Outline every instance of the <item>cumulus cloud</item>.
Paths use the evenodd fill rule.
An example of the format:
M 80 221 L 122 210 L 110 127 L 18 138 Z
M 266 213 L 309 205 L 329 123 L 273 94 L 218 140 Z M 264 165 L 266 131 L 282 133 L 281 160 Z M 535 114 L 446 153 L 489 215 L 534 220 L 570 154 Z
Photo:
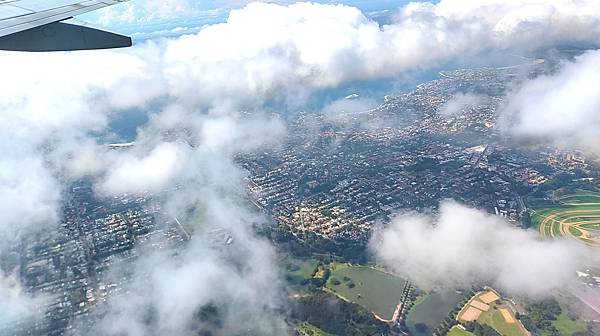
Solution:
M 100 186 L 101 190 L 108 193 L 118 194 L 132 192 L 136 193 L 143 192 L 156 192 L 167 185 L 178 172 L 182 165 L 185 158 L 181 148 L 176 145 L 169 143 L 163 143 L 154 148 L 147 156 L 140 158 L 133 156 L 119 155 L 114 165 L 108 168 L 107 176 Z
M 348 6 L 299 3 L 287 6 L 256 2 L 232 12 L 226 22 L 206 27 L 196 34 L 176 39 L 145 43 L 126 50 L 41 54 L 0 53 L 1 90 L 0 105 L 0 236 L 14 238 L 18 232 L 46 227 L 57 223 L 61 201 L 61 189 L 65 182 L 87 174 L 96 178 L 98 189 L 107 193 L 161 190 L 172 184 L 183 188 L 167 194 L 164 205 L 169 214 L 193 213 L 205 223 L 215 222 L 239 236 L 243 247 L 255 241 L 239 199 L 230 196 L 243 194 L 242 181 L 244 173 L 235 166 L 232 155 L 275 143 L 286 131 L 279 120 L 259 112 L 271 101 L 289 102 L 290 97 L 305 97 L 316 90 L 333 87 L 345 82 L 393 76 L 493 50 L 516 48 L 524 50 L 566 42 L 597 43 L 600 29 L 598 1 L 561 0 L 550 3 L 541 0 L 519 1 L 443 1 L 437 4 L 414 3 L 400 9 L 392 24 L 381 26 L 356 9 Z M 147 115 L 151 124 L 140 127 L 133 151 L 110 152 L 97 143 L 98 136 L 111 132 L 110 121 L 128 109 L 138 109 Z M 192 292 L 209 288 L 220 294 L 211 277 L 193 272 L 186 265 L 194 258 L 183 258 L 179 263 L 164 268 L 175 273 L 191 274 Z M 248 273 L 225 268 L 219 274 L 232 274 L 241 282 L 268 270 L 259 268 L 262 252 L 249 255 Z M 164 2 L 148 1 L 143 4 L 163 16 L 164 10 L 187 11 L 186 2 Z M 151 288 L 159 289 L 157 296 L 171 293 L 161 284 L 168 276 L 155 276 Z M 242 287 L 248 305 L 254 302 L 252 287 Z M 210 253 L 200 263 L 215 264 Z M 165 330 L 172 330 L 166 319 Z M 123 12 L 135 17 L 133 10 Z M 208 302 L 201 297 L 196 303 Z
M 132 272 L 127 264 L 123 269 L 113 269 L 106 282 L 127 277 L 126 294 L 111 298 L 106 306 L 100 307 L 89 319 L 94 322 L 89 330 L 89 320 L 81 321 L 74 333 L 108 335 L 196 335 L 201 332 L 209 332 L 214 335 L 229 335 L 250 332 L 263 335 L 287 335 L 287 327 L 277 312 L 281 307 L 282 298 L 277 270 L 272 266 L 276 263 L 274 251 L 268 242 L 255 236 L 251 225 L 264 221 L 262 217 L 247 208 L 243 183 L 244 171 L 234 163 L 233 154 L 268 146 L 282 136 L 278 119 L 252 117 L 237 119 L 230 116 L 189 116 L 190 120 L 184 136 L 180 136 L 177 142 L 162 143 L 141 158 L 121 158 L 122 165 L 109 172 L 104 181 L 109 192 L 137 192 L 151 183 L 160 189 L 166 220 L 172 221 L 175 216 L 193 233 L 185 247 L 155 251 L 139 247 L 141 256 Z M 155 127 L 171 125 L 172 118 L 155 118 L 141 136 L 142 145 L 147 132 L 154 134 Z M 215 309 L 207 318 L 202 312 L 206 309 Z
M 42 312 L 40 312 L 38 308 L 45 298 L 33 296 L 24 292 L 17 278 L 14 274 L 6 274 L 0 270 L 0 330 L 9 325 L 18 321 L 26 321 L 30 319 L 42 316 Z
M 367 124 L 361 117 L 361 113 L 370 111 L 377 107 L 378 105 L 377 101 L 371 98 L 365 98 L 351 95 L 347 97 L 336 100 L 329 103 L 324 106 L 321 112 L 326 120 L 333 122 L 342 124 L 346 126 L 354 124 Z
M 560 146 L 573 146 L 587 150 L 600 151 L 598 145 L 600 138 L 598 131 L 600 124 L 600 51 L 590 51 L 578 57 L 574 61 L 564 63 L 557 73 L 538 77 L 525 82 L 506 97 L 506 102 L 501 111 L 501 123 L 507 133 L 522 138 L 543 141 L 549 140 Z
M 83 324 L 94 321 L 90 330 L 80 325 L 74 334 L 115 335 L 196 335 L 203 331 L 215 335 L 233 335 L 251 331 L 263 335 L 286 335 L 287 331 L 285 324 L 276 312 L 280 307 L 279 277 L 271 264 L 275 262 L 273 250 L 266 242 L 258 239 L 248 231 L 247 221 L 255 217 L 239 209 L 239 205 L 220 199 L 211 198 L 205 205 L 210 211 L 229 211 L 226 215 L 209 213 L 202 224 L 209 227 L 195 233 L 185 250 L 176 255 L 169 251 L 147 251 L 136 263 L 133 273 L 122 270 L 113 270 L 107 281 L 122 277 L 123 273 L 132 274 L 125 286 L 128 294 L 112 297 L 107 306 L 99 307 Z M 210 235 L 209 228 L 219 227 L 223 218 L 234 221 L 227 223 L 225 232 L 232 237 L 234 243 L 230 246 Z M 202 316 L 202 310 L 215 309 L 212 315 Z M 223 202 L 220 206 L 213 202 Z
M 5 240 L 21 236 L 23 229 L 27 230 L 29 227 L 38 225 L 42 227 L 55 222 L 59 215 L 57 210 L 60 203 L 60 185 L 47 170 L 42 160 L 38 157 L 20 153 L 17 148 L 6 148 L 3 143 L 0 148 L 3 149 L 4 159 L 0 159 L 0 205 L 0 239 Z M 24 165 L 29 168 L 26 172 L 22 169 Z
M 447 117 L 451 117 L 461 113 L 464 109 L 470 107 L 478 105 L 486 101 L 486 97 L 480 95 L 469 93 L 457 93 L 441 106 L 438 112 L 443 116 Z
M 206 90 L 210 97 L 221 93 L 243 95 L 244 88 L 256 93 L 290 92 L 299 87 L 318 88 L 336 86 L 342 82 L 391 76 L 410 70 L 428 68 L 457 59 L 475 55 L 484 51 L 514 48 L 528 50 L 557 43 L 583 40 L 590 43 L 598 42 L 598 18 L 581 13 L 594 13 L 595 1 L 580 3 L 566 1 L 536 6 L 529 11 L 550 11 L 554 13 L 553 18 L 532 16 L 541 22 L 543 29 L 532 27 L 526 41 L 522 31 L 527 25 L 538 22 L 531 18 L 518 18 L 517 14 L 521 12 L 528 2 L 470 1 L 456 5 L 462 10 L 454 9 L 445 0 L 436 5 L 414 3 L 402 8 L 394 24 L 381 26 L 370 20 L 357 9 L 352 7 L 299 3 L 287 6 L 261 3 L 253 3 L 242 9 L 232 11 L 226 23 L 209 26 L 195 35 L 184 37 L 173 43 L 166 54 L 166 59 L 179 65 L 168 70 L 173 75 L 184 75 L 182 69 L 189 69 L 192 62 L 194 71 L 186 73 L 186 80 L 200 80 L 216 91 Z M 515 15 L 510 24 L 502 22 Z M 589 34 L 579 34 L 584 28 Z M 222 81 L 215 85 L 216 77 Z M 581 6 L 589 7 L 587 12 Z
M 517 48 L 530 50 L 557 43 L 584 41 L 588 43 L 598 42 L 598 17 L 586 13 L 596 13 L 597 2 L 556 1 L 550 4 L 532 0 L 528 1 L 467 1 L 456 4 L 445 0 L 437 4 L 414 3 L 400 9 L 394 23 L 380 26 L 354 7 L 300 3 L 287 6 L 264 3 L 254 3 L 231 12 L 226 22 L 208 26 L 197 33 L 154 45 L 145 45 L 126 52 L 132 54 L 129 59 L 138 61 L 137 68 L 145 64 L 146 85 L 153 84 L 161 94 L 173 95 L 185 101 L 207 101 L 259 103 L 267 96 L 272 97 L 291 95 L 300 91 L 336 86 L 347 81 L 394 76 L 406 71 L 434 67 L 439 64 L 493 50 Z M 118 97 L 132 97 L 131 87 L 138 87 L 135 81 L 127 80 L 120 85 L 122 92 Z M 154 90 L 135 91 L 141 93 L 158 94 Z M 549 17 L 538 13 L 554 13 Z M 531 35 L 523 34 L 524 29 Z
M 555 290 L 568 288 L 576 276 L 575 271 L 585 263 L 594 260 L 592 251 L 566 240 L 541 240 L 536 232 L 523 230 L 512 226 L 501 218 L 451 201 L 441 203 L 438 215 L 407 214 L 398 216 L 389 226 L 375 233 L 370 245 L 378 259 L 391 268 L 415 281 L 418 285 L 463 288 L 478 284 L 492 284 L 510 293 L 534 296 L 546 295 Z
M 542 0 L 511 0 L 507 1 L 493 0 L 482 1 L 472 0 L 461 1 L 443 0 L 435 5 L 428 3 L 414 3 L 407 6 L 398 17 L 402 19 L 409 15 L 413 16 L 422 15 L 428 16 L 432 19 L 441 19 L 446 21 L 429 21 L 438 23 L 435 30 L 442 30 L 454 32 L 465 38 L 464 32 L 473 32 L 474 36 L 485 37 L 475 33 L 480 30 L 490 41 L 492 46 L 499 48 L 510 48 L 519 47 L 528 48 L 567 42 L 573 43 L 580 42 L 588 43 L 593 42 L 597 43 L 598 16 L 589 13 L 597 13 L 600 5 L 594 1 L 560 0 L 550 2 Z M 463 46 L 460 42 L 455 46 Z
M 359 112 L 363 112 L 368 111 L 378 106 L 378 103 L 374 99 L 370 98 L 364 98 L 356 96 L 349 96 L 344 98 L 336 100 L 327 104 L 323 109 L 323 113 L 326 115 L 347 114 L 351 114 Z
M 134 2 L 125 2 L 114 6 L 106 7 L 91 14 L 86 14 L 86 19 L 98 24 L 107 25 L 122 25 L 146 23 L 159 23 L 177 19 L 204 19 L 213 20 L 224 16 L 231 10 L 240 8 L 256 1 L 254 0 L 215 0 L 205 1 L 183 0 L 139 0 Z M 291 0 L 262 0 L 262 2 L 281 4 L 290 4 L 297 1 Z M 325 1 L 315 1 L 318 2 L 327 2 Z
M 43 228 L 56 223 L 61 197 L 62 176 L 86 170 L 85 165 L 73 155 L 93 152 L 94 143 L 89 133 L 103 130 L 107 125 L 111 109 L 116 107 L 121 102 L 106 100 L 107 92 L 112 91 L 124 77 L 134 78 L 140 74 L 137 60 L 126 55 L 111 53 L 94 55 L 85 53 L 77 56 L 72 54 L 25 55 L 17 53 L 0 52 L 1 68 L 5 80 L 0 81 L 0 89 L 7 93 L 0 98 L 0 148 L 3 154 L 0 160 L 0 179 L 1 215 L 0 234 L 4 240 L 15 238 L 20 229 Z
M 116 24 L 128 24 L 137 23 L 160 20 L 171 19 L 178 17 L 190 17 L 202 13 L 195 5 L 196 1 L 186 0 L 139 0 L 141 1 L 128 2 L 114 6 L 105 8 L 101 10 L 93 16 L 93 20 L 98 23 L 105 25 Z

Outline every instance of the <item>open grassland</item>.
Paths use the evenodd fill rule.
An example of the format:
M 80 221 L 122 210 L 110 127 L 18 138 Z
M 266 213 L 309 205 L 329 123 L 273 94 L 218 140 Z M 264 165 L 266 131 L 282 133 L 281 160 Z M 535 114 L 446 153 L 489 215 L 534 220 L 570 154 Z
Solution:
M 587 191 L 561 197 L 559 206 L 545 207 L 538 207 L 532 206 L 532 219 L 534 224 L 538 229 L 541 235 L 548 238 L 564 236 L 577 239 L 591 246 L 600 246 L 600 195 Z
M 356 266 L 345 264 L 336 264 L 332 266 L 330 278 L 325 286 L 330 290 L 337 295 L 346 300 L 361 305 L 373 313 L 380 318 L 386 320 L 391 319 L 397 306 L 401 299 L 402 291 L 406 283 L 406 280 L 391 274 L 366 266 Z

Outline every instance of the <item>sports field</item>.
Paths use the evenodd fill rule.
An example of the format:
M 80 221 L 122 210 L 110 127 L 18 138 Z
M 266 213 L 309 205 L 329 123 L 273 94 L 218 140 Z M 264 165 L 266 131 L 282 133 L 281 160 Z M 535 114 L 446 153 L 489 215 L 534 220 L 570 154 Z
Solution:
M 468 321 L 476 321 L 481 324 L 485 324 L 491 327 L 504 336 L 526 336 L 528 334 L 520 321 L 516 319 L 514 307 L 508 302 L 499 297 L 495 291 L 487 290 L 485 292 L 475 295 L 459 313 L 458 318 L 459 322 Z
M 516 320 L 513 314 L 511 309 L 505 306 L 496 306 L 493 304 L 491 309 L 487 312 L 483 313 L 477 321 L 482 324 L 486 324 L 490 326 L 503 335 L 509 336 L 516 335 L 526 335 L 522 326 L 520 322 Z
M 577 191 L 576 193 L 559 198 L 559 205 L 550 207 L 532 207 L 531 215 L 533 222 L 543 237 L 551 237 L 564 236 L 579 240 L 591 246 L 600 246 L 600 194 L 587 191 Z
M 406 280 L 388 273 L 366 266 L 357 266 L 345 264 L 335 264 L 332 268 L 330 276 L 326 286 L 331 291 L 348 301 L 356 303 L 371 311 L 378 317 L 384 320 L 391 319 L 401 299 Z

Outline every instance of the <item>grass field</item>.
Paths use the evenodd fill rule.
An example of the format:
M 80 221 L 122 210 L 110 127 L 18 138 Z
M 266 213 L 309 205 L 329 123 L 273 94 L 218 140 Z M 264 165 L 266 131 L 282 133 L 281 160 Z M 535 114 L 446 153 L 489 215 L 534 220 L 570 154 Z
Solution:
M 572 335 L 577 332 L 582 332 L 586 331 L 586 325 L 585 321 L 579 319 L 577 320 L 573 320 L 569 318 L 563 308 L 563 311 L 553 323 L 561 335 Z
M 568 295 L 561 295 L 556 297 L 561 307 L 562 312 L 552 324 L 558 330 L 560 335 L 572 335 L 578 332 L 582 332 L 586 331 L 587 327 L 585 320 L 587 318 L 594 318 L 595 314 L 596 313 L 590 312 L 592 314 L 586 317 L 579 315 L 581 313 L 579 299 Z M 575 319 L 570 318 L 570 314 L 578 317 Z M 551 336 L 546 333 L 542 333 L 542 336 Z
M 572 204 L 593 203 L 600 203 L 600 194 L 590 191 L 582 190 L 578 190 L 574 193 L 560 197 L 559 198 L 562 204 Z
M 574 194 L 563 196 L 559 199 L 560 204 L 557 206 L 543 207 L 545 206 L 537 207 L 530 204 L 532 208 L 532 218 L 533 222 L 543 237 L 553 237 L 564 236 L 577 239 L 591 246 L 600 246 L 600 194 L 596 194 L 589 191 L 578 191 Z
M 391 319 L 396 308 L 401 298 L 402 291 L 405 285 L 406 280 L 373 268 L 365 266 L 353 266 L 346 264 L 335 264 L 332 268 L 330 277 L 326 285 L 327 288 L 339 296 L 349 301 L 361 305 L 382 319 Z
M 312 278 L 316 271 L 318 266 L 318 261 L 313 259 L 309 259 L 302 262 L 300 266 L 300 270 L 296 273 L 306 279 Z
M 307 322 L 302 322 L 302 324 L 298 327 L 298 331 L 299 335 L 304 336 L 335 336 L 334 334 L 328 333 L 311 324 Z
M 288 257 L 286 257 L 280 262 L 280 266 L 284 271 L 287 277 L 300 281 L 304 279 L 311 279 L 317 270 L 318 265 L 318 261 L 315 259 L 308 259 L 304 260 Z
M 518 335 L 527 336 L 522 330 L 518 322 L 514 323 L 507 323 L 501 313 L 499 309 L 507 306 L 492 304 L 492 308 L 488 311 L 483 313 L 478 320 L 479 323 L 489 325 L 501 334 L 505 336 L 520 336 Z
M 447 335 L 450 336 L 475 336 L 474 334 L 468 331 L 462 329 L 456 326 L 449 331 Z

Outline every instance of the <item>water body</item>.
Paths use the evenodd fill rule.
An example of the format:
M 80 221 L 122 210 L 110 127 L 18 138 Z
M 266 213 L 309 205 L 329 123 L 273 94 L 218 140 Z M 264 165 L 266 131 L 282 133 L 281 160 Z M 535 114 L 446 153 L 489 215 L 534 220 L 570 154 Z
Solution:
M 458 294 L 454 291 L 444 291 L 427 295 L 423 301 L 412 308 L 407 315 L 406 323 L 411 335 L 418 336 L 430 336 L 435 328 L 437 328 L 442 321 L 455 306 L 464 298 L 464 294 Z
M 118 113 L 116 117 L 109 122 L 110 135 L 114 139 L 106 139 L 113 143 L 117 142 L 122 143 L 132 142 L 136 139 L 138 127 L 144 126 L 149 120 L 147 112 L 137 109 L 132 109 Z

